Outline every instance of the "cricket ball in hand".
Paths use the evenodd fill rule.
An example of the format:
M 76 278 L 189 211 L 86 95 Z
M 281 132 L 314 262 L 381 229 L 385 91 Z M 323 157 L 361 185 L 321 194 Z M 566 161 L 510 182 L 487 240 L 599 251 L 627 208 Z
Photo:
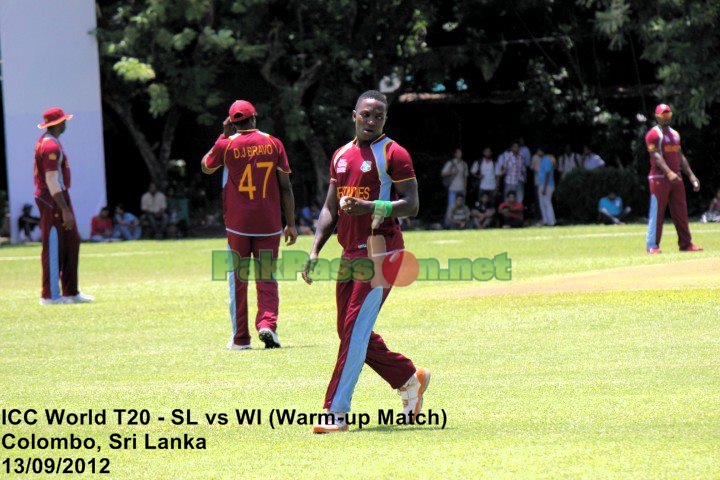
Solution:
M 347 196 L 343 196 L 340 200 L 339 205 L 342 210 L 345 211 L 349 203 L 349 201 L 352 197 Z

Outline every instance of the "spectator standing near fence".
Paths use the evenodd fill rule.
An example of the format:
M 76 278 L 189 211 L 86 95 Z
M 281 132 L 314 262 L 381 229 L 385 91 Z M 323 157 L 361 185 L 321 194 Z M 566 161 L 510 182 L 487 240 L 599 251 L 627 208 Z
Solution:
M 524 197 L 525 169 L 523 159 L 519 154 L 520 146 L 516 140 L 511 146 L 511 148 L 504 153 L 502 161 L 502 175 L 504 175 L 504 197 L 506 201 L 510 191 L 514 192 L 516 200 L 522 204 Z
M 467 188 L 467 178 L 469 174 L 469 170 L 467 164 L 463 159 L 463 153 L 460 148 L 456 148 L 454 152 L 454 157 L 447 161 L 443 167 L 441 174 L 444 184 L 448 189 L 448 201 L 446 213 L 451 209 L 455 202 L 456 196 L 460 194 L 465 195 Z
M 594 170 L 605 166 L 605 161 L 597 154 L 593 152 L 589 145 L 585 145 L 583 150 L 582 167 L 587 170 Z
M 494 196 L 497 186 L 496 180 L 495 163 L 493 159 L 491 148 L 486 147 L 483 151 L 483 157 L 480 159 L 474 162 L 471 168 L 471 173 L 478 183 L 478 200 L 485 194 L 489 195 L 492 199 Z
M 573 152 L 570 144 L 566 144 L 564 152 L 558 159 L 558 164 L 557 169 L 560 174 L 560 180 L 564 179 L 567 175 L 575 169 L 581 167 L 582 159 L 579 153 Z
M 539 148 L 538 152 L 540 159 L 538 167 L 537 178 L 538 184 L 537 188 L 540 212 L 541 212 L 542 224 L 548 226 L 555 226 L 556 220 L 552 203 L 552 198 L 555 187 L 554 172 L 554 160 L 553 156 L 547 153 L 544 148 Z

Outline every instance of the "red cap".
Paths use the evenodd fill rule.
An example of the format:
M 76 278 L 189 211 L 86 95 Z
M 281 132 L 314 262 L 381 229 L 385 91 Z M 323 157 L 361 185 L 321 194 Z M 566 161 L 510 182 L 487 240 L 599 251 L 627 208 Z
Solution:
M 38 128 L 42 129 L 59 124 L 66 120 L 72 119 L 74 115 L 70 114 L 66 115 L 61 108 L 57 107 L 47 109 L 43 114 L 43 118 L 45 122 L 38 124 Z
M 664 116 L 668 114 L 672 115 L 672 111 L 670 107 L 671 106 L 669 106 L 665 104 L 658 104 L 655 110 L 655 115 L 658 116 Z
M 253 116 L 257 115 L 256 111 L 254 107 L 250 102 L 243 100 L 236 100 L 230 107 L 229 111 L 230 121 L 235 122 L 241 121 Z

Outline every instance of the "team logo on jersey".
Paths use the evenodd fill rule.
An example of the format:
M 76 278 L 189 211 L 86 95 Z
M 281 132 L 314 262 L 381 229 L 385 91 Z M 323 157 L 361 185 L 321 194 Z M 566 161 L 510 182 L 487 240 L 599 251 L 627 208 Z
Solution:
M 57 155 L 54 153 L 50 153 L 48 156 L 49 159 L 52 160 L 57 160 Z
M 364 173 L 366 173 L 370 171 L 372 167 L 371 164 L 372 163 L 368 160 L 365 160 L 361 165 L 360 170 Z
M 341 158 L 337 161 L 336 168 L 336 173 L 345 173 L 347 169 L 347 160 L 343 158 Z

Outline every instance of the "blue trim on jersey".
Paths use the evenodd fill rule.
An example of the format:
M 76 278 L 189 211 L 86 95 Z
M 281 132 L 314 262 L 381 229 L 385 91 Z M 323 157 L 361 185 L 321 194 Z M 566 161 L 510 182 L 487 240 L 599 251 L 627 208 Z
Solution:
M 371 145 L 371 150 L 375 158 L 378 174 L 381 184 L 380 189 L 379 200 L 390 200 L 390 196 L 392 184 L 392 180 L 387 171 L 387 161 L 385 147 L 388 143 L 392 141 L 390 138 L 385 137 L 380 141 Z
M 650 201 L 650 210 L 648 216 L 648 228 L 646 240 L 647 249 L 654 248 L 658 248 L 657 241 L 658 203 L 657 198 L 654 194 L 651 194 Z
M 222 187 L 224 188 L 227 183 L 229 175 L 229 170 L 227 167 L 223 167 L 223 168 Z
M 236 321 L 236 304 L 235 285 L 235 281 L 236 273 L 234 269 L 229 273 L 228 279 L 229 289 L 229 309 L 231 322 L 232 332 L 232 340 L 237 332 Z M 233 257 L 231 248 L 229 243 L 227 247 L 228 253 L 228 266 L 233 267 Z
M 49 239 L 49 277 L 51 298 L 56 299 L 60 298 L 59 283 L 59 242 L 57 229 L 54 225 L 50 230 Z
M 64 157 L 64 153 L 62 145 L 58 138 L 48 132 L 44 135 L 51 137 L 57 144 L 59 148 L 60 152 L 60 156 L 58 160 L 58 180 L 61 190 L 66 190 L 65 186 L 62 171 L 62 164 Z
M 347 356 L 331 406 L 329 410 L 340 412 L 349 412 L 353 393 L 366 358 L 369 339 L 381 307 L 383 292 L 383 288 L 379 286 L 372 289 L 365 298 L 354 324 L 350 339 Z

